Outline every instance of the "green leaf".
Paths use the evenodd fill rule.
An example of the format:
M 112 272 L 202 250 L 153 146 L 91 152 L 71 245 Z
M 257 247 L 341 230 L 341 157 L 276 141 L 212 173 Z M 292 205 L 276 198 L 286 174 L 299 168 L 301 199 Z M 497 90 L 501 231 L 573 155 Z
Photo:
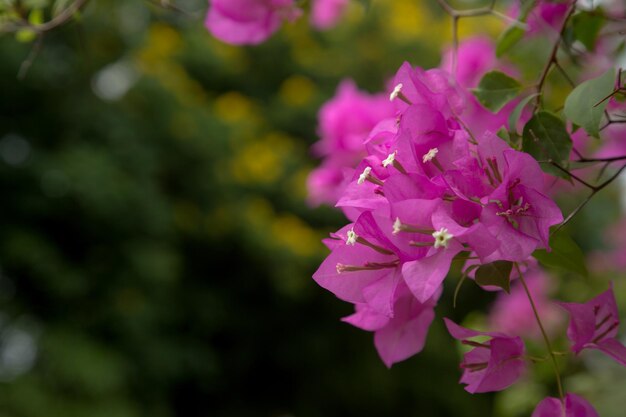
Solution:
M 15 33 L 15 37 L 18 42 L 27 43 L 34 41 L 36 39 L 37 35 L 33 30 L 27 29 L 21 29 Z
M 615 80 L 615 73 L 613 69 L 610 69 L 601 76 L 584 82 L 577 87 L 570 93 L 565 102 L 564 113 L 566 117 L 574 123 L 584 128 L 589 135 L 597 137 L 599 132 L 599 126 L 603 116 L 608 100 L 601 101 L 613 91 Z
M 523 110 L 529 102 L 539 94 L 534 93 L 521 100 L 510 115 L 508 119 L 509 127 L 509 131 L 517 133 L 517 125 L 523 111 Z
M 597 36 L 605 22 L 604 16 L 582 12 L 576 15 L 572 19 L 573 27 L 573 31 L 575 39 L 583 43 L 588 51 L 593 51 L 596 43 Z
M 534 251 L 533 255 L 540 263 L 546 267 L 558 269 L 575 273 L 587 277 L 588 271 L 585 262 L 585 257 L 582 251 L 575 241 L 565 232 L 562 230 L 550 237 L 550 243 L 551 251 L 541 250 Z
M 507 261 L 497 261 L 489 264 L 482 265 L 476 270 L 475 277 L 476 283 L 481 286 L 495 286 L 501 288 L 508 293 L 510 292 L 510 274 L 514 263 Z
M 496 54 L 497 58 L 500 58 L 506 53 L 510 50 L 523 38 L 525 31 L 518 26 L 514 25 L 506 29 L 499 37 L 496 44 Z
M 518 95 L 521 89 L 520 83 L 514 79 L 501 72 L 495 71 L 491 71 L 483 76 L 477 88 L 472 91 L 482 105 L 491 111 L 496 112 L 503 108 L 507 103 Z
M 34 26 L 40 25 L 43 23 L 44 19 L 43 10 L 41 9 L 33 9 L 30 13 L 28 19 L 29 23 Z
M 21 29 L 15 33 L 16 40 L 20 42 L 27 43 L 34 41 L 37 37 L 37 33 L 30 29 Z M 28 21 L 32 26 L 36 26 L 42 24 L 44 19 L 43 10 L 41 9 L 33 9 L 29 14 Z
M 511 144 L 511 138 L 509 132 L 503 127 L 501 127 L 496 134 L 497 134 L 498 137 L 510 144 Z
M 572 141 L 562 120 L 550 112 L 542 111 L 534 115 L 526 124 L 523 131 L 523 136 L 522 149 L 534 157 L 538 160 L 550 160 L 560 164 L 562 166 L 566 166 L 568 161 L 572 146 Z M 563 178 L 568 178 L 570 176 L 550 164 L 545 163 L 540 165 L 544 171 Z

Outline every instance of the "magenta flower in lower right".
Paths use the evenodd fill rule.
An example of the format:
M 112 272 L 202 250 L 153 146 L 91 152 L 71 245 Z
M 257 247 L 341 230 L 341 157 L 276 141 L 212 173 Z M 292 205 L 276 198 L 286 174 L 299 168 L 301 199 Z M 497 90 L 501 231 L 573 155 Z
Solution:
M 520 337 L 512 337 L 496 332 L 480 332 L 462 327 L 444 317 L 445 323 L 450 334 L 456 339 L 467 345 L 476 347 L 465 355 L 460 367 L 464 370 L 460 382 L 466 385 L 465 390 L 473 394 L 503 390 L 518 380 L 522 375 L 526 367 L 524 358 L 525 350 L 523 342 Z M 487 336 L 491 339 L 483 343 L 471 339 L 479 336 Z
M 612 286 L 608 290 L 585 303 L 559 303 L 559 305 L 569 312 L 571 318 L 567 333 L 569 339 L 573 342 L 572 349 L 577 355 L 582 349 L 588 348 L 600 350 L 614 359 L 622 365 L 626 367 L 626 348 L 617 338 L 619 319 L 617 306 Z
M 599 417 L 598 414 L 588 401 L 578 395 L 567 393 L 563 403 L 558 398 L 548 397 L 540 402 L 535 409 L 531 417 Z

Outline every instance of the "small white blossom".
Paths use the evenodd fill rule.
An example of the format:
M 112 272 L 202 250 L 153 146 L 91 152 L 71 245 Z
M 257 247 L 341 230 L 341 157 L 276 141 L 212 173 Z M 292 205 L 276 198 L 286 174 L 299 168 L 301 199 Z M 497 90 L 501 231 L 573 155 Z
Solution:
M 354 246 L 357 240 L 358 236 L 353 230 L 354 229 L 352 229 L 347 232 L 347 237 L 346 244 Z
M 357 182 L 359 185 L 364 183 L 367 179 L 372 169 L 370 168 L 372 167 L 366 167 L 360 176 Z
M 392 101 L 395 100 L 399 95 L 400 94 L 403 87 L 403 85 L 402 83 L 398 83 L 394 88 L 389 98 L 391 102 Z
M 431 148 L 423 157 L 423 163 L 426 163 L 432 160 L 437 154 L 439 152 L 437 148 Z
M 397 154 L 397 151 L 392 152 L 394 153 L 389 154 L 387 158 L 384 160 L 382 162 L 383 167 L 385 167 L 385 168 L 394 163 L 396 154 Z
M 448 247 L 448 241 L 454 237 L 453 235 L 448 232 L 448 229 L 442 227 L 439 231 L 436 231 L 431 235 L 435 238 L 434 247 L 435 248 L 443 247 L 446 248 Z
M 402 230 L 402 224 L 399 218 L 397 217 L 393 225 L 393 233 L 394 235 L 400 233 Z

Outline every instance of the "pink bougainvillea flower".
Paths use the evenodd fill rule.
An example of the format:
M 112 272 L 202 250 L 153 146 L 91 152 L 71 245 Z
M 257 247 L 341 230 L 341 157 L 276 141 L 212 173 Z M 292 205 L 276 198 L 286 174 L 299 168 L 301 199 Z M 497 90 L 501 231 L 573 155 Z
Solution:
M 595 409 L 583 398 L 577 395 L 568 392 L 565 397 L 565 401 L 561 402 L 558 398 L 548 397 L 540 402 L 535 409 L 531 417 L 599 417 L 599 416 Z
M 381 358 L 387 367 L 391 367 L 395 363 L 402 361 L 418 353 L 423 349 L 429 328 L 434 318 L 434 308 L 441 293 L 440 290 L 424 303 L 418 302 L 412 295 L 406 286 L 402 285 L 397 292 L 394 309 L 395 315 L 391 318 L 377 312 L 366 304 L 357 304 L 355 313 L 342 320 L 362 329 L 375 332 L 374 337 L 375 346 Z
M 314 27 L 321 30 L 329 29 L 336 25 L 345 12 L 349 4 L 349 0 L 313 0 L 311 12 L 311 22 Z
M 453 337 L 464 344 L 476 347 L 464 355 L 461 366 L 464 370 L 460 382 L 466 385 L 465 389 L 471 393 L 479 393 L 503 390 L 518 380 L 524 371 L 526 366 L 524 359 L 525 347 L 520 337 L 511 337 L 501 333 L 493 332 L 480 332 L 464 328 L 444 317 L 448 330 Z M 486 336 L 491 338 L 485 342 L 480 342 L 469 340 L 478 336 Z
M 495 135 L 481 130 L 469 131 L 459 119 L 470 103 L 471 94 L 456 82 L 446 71 L 439 69 L 425 71 L 404 63 L 395 75 L 388 100 L 393 107 L 391 116 L 377 113 L 373 118 L 359 108 L 365 100 L 353 100 L 358 93 L 353 84 L 342 85 L 339 96 L 348 98 L 328 104 L 329 117 L 321 117 L 320 141 L 314 149 L 326 159 L 322 166 L 327 172 L 315 178 L 318 184 L 340 182 L 336 204 L 353 223 L 337 232 L 331 240 L 324 241 L 332 251 L 314 275 L 315 281 L 341 299 L 357 305 L 357 314 L 349 319 L 350 323 L 376 332 L 375 341 L 380 354 L 388 365 L 420 350 L 426 332 L 418 329 L 413 334 L 399 312 L 401 298 L 413 306 L 427 305 L 439 293 L 456 255 L 465 251 L 478 264 L 500 260 L 525 261 L 535 249 L 547 247 L 549 227 L 561 221 L 562 216 L 555 203 L 544 195 L 544 179 L 537 162 L 529 155 L 512 149 Z M 476 344 L 467 357 L 462 381 L 470 392 L 494 391 L 506 387 L 518 378 L 524 368 L 523 354 L 524 348 L 521 339 L 489 332 L 489 344 Z M 358 156 L 361 160 L 353 165 L 344 165 L 343 178 L 331 170 L 331 160 L 343 155 L 347 161 Z M 411 341 L 394 345 L 393 340 L 409 336 Z
M 544 186 L 544 176 L 536 160 L 531 156 L 525 153 L 507 149 L 490 155 L 488 150 L 483 158 L 485 168 L 490 174 L 490 180 L 496 187 L 491 194 L 481 199 L 484 206 L 481 216 L 481 221 L 489 231 L 501 244 L 500 248 L 491 255 L 492 261 L 499 260 L 522 261 L 528 258 L 536 248 L 549 248 L 549 228 L 563 221 L 562 213 L 554 201 L 542 193 Z M 492 138 L 503 143 L 499 138 Z
M 334 97 L 322 106 L 318 115 L 318 132 L 320 139 L 312 148 L 314 155 L 324 157 L 322 165 L 311 173 L 307 183 L 309 195 L 309 203 L 314 204 L 335 204 L 352 176 L 352 170 L 366 154 L 365 142 L 373 129 L 382 121 L 394 116 L 394 110 L 393 105 L 384 94 L 373 95 L 360 91 L 352 80 L 344 80 L 339 86 Z
M 209 0 L 209 9 L 205 21 L 205 26 L 213 36 L 225 42 L 238 45 L 251 44 L 259 44 L 271 36 L 280 26 L 284 20 L 292 21 L 298 18 L 302 12 L 295 4 L 294 0 Z
M 577 355 L 584 348 L 598 349 L 611 357 L 622 365 L 626 367 L 626 348 L 617 338 L 619 319 L 617 306 L 612 286 L 608 290 L 585 303 L 558 303 L 569 312 L 571 319 L 567 334 L 569 339 L 573 342 L 572 349 Z
M 446 118 L 454 114 L 461 114 L 465 105 L 465 100 L 461 91 L 448 72 L 444 70 L 436 69 L 424 70 L 418 67 L 412 67 L 408 62 L 404 62 L 394 77 L 392 83 L 392 90 L 389 97 L 395 104 L 398 111 L 403 112 L 407 106 L 414 104 L 423 104 L 429 106 L 442 113 Z
M 512 334 L 537 339 L 541 339 L 541 333 L 535 319 L 534 314 L 526 293 L 520 281 L 512 284 L 510 294 L 502 292 L 498 295 L 490 311 L 489 319 L 492 329 L 508 334 Z M 525 280 L 532 296 L 539 315 L 548 334 L 553 334 L 558 329 L 564 318 L 564 314 L 558 306 L 547 298 L 550 290 L 550 276 L 538 268 L 534 268 L 524 274 Z
M 394 116 L 394 109 L 392 104 L 384 94 L 372 94 L 359 90 L 353 80 L 344 80 L 339 85 L 334 97 L 321 107 L 318 116 L 318 132 L 320 139 L 313 147 L 313 152 L 317 155 L 321 156 L 341 154 L 348 158 L 352 168 L 365 154 L 364 142 L 374 127 L 381 121 Z
M 494 42 L 486 37 L 476 37 L 462 41 L 458 46 L 456 53 L 456 81 L 462 86 L 468 88 L 472 88 L 477 86 L 482 76 L 489 71 L 497 69 L 499 62 L 496 58 Z M 450 49 L 444 53 L 440 68 L 452 73 L 454 51 Z

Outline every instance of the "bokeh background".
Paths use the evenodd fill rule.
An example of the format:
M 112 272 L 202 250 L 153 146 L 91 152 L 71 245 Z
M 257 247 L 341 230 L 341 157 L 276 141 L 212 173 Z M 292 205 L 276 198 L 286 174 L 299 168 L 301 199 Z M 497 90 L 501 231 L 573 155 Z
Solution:
M 370 335 L 338 321 L 352 309 L 319 287 L 309 278 L 327 253 L 320 240 L 345 222 L 341 214 L 328 207 L 311 208 L 306 202 L 305 177 L 315 165 L 308 148 L 316 141 L 316 112 L 347 76 L 369 91 L 379 91 L 404 60 L 426 67 L 438 66 L 442 47 L 450 41 L 450 23 L 432 0 L 373 1 L 369 9 L 354 1 L 342 25 L 325 33 L 313 32 L 304 19 L 287 26 L 267 43 L 257 47 L 231 47 L 212 38 L 201 25 L 207 2 L 192 0 L 175 2 L 188 15 L 139 0 L 91 1 L 79 20 L 46 35 L 34 63 L 22 81 L 16 77 L 34 44 L 10 35 L 0 36 L 0 263 L 0 417 L 388 416 L 477 417 L 526 415 L 546 392 L 541 386 L 525 384 L 501 397 L 467 394 L 458 383 L 458 350 L 437 319 L 423 353 L 388 370 L 377 357 Z M 624 373 L 592 354 L 600 371 L 579 382 L 608 417 L 622 415 L 610 405 L 622 400 Z M 437 313 L 460 319 L 493 297 L 467 285 L 462 304 L 453 311 L 447 291 Z M 487 18 L 462 21 L 461 36 L 477 33 L 497 34 L 503 26 L 497 19 Z M 605 224 L 619 216 L 619 209 L 609 209 Z M 599 224 L 582 219 L 585 234 Z M 604 244 L 597 237 L 586 249 Z

